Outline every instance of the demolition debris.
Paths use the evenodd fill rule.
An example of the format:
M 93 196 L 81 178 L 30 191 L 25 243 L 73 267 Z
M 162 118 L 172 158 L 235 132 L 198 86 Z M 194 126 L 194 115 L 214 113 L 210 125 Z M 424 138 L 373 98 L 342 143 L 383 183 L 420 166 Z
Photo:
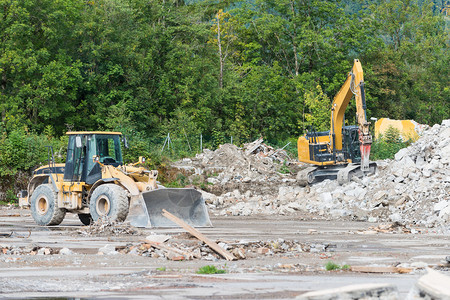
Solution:
M 295 172 L 284 174 L 279 171 L 281 166 L 293 166 L 294 162 L 288 160 L 287 153 L 282 156 L 283 164 L 271 154 L 284 152 L 270 149 L 259 140 L 247 145 L 242 149 L 230 144 L 223 145 L 215 151 L 206 150 L 192 159 L 186 159 L 176 164 L 176 167 L 192 171 L 194 175 L 206 174 L 211 193 L 203 192 L 203 197 L 213 213 L 220 215 L 286 215 L 300 213 L 312 214 L 327 219 L 339 219 L 343 218 L 373 222 L 390 222 L 406 225 L 413 225 L 446 229 L 450 221 L 450 120 L 444 120 L 441 125 L 436 125 L 425 131 L 417 141 L 408 147 L 400 150 L 393 160 L 377 161 L 378 171 L 376 175 L 360 179 L 356 178 L 342 186 L 335 181 L 326 181 L 304 188 L 295 183 Z

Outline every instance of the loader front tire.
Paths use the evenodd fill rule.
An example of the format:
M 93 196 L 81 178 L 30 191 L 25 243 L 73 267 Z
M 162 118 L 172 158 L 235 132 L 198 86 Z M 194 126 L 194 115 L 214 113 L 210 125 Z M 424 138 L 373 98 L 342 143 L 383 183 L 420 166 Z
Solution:
M 57 194 L 53 189 L 52 185 L 48 184 L 42 184 L 36 188 L 31 197 L 30 202 L 31 215 L 37 224 L 44 226 L 59 225 L 63 220 L 67 211 L 63 208 L 57 207 Z
M 103 184 L 96 188 L 92 194 L 89 205 L 90 213 L 94 222 L 103 217 L 108 217 L 112 221 L 116 221 L 121 222 L 125 220 L 128 214 L 129 208 L 129 204 L 127 194 L 125 190 L 119 186 L 114 184 Z
M 78 214 L 79 219 L 82 223 L 83 225 L 87 226 L 92 224 L 93 222 L 92 216 L 89 214 Z

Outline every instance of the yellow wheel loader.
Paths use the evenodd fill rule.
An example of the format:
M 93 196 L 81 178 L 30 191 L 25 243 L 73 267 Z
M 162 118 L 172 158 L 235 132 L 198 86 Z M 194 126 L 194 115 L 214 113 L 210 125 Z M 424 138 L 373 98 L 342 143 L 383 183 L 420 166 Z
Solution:
M 376 163 L 369 162 L 369 158 L 372 141 L 372 137 L 369 131 L 370 122 L 367 121 L 366 110 L 366 106 L 363 71 L 360 61 L 355 59 L 352 69 L 342 87 L 333 100 L 331 108 L 331 127 L 330 131 L 318 132 L 311 130 L 303 136 L 299 137 L 297 144 L 299 161 L 307 163 L 315 166 L 308 167 L 297 174 L 297 181 L 303 186 L 326 179 L 337 179 L 340 184 L 350 181 L 353 176 L 359 177 L 376 173 Z M 344 126 L 344 118 L 347 107 L 354 94 L 355 96 L 358 125 Z
M 78 214 L 79 219 L 84 225 L 88 225 L 102 217 L 107 217 L 114 221 L 129 221 L 131 225 L 138 227 L 173 227 L 177 225 L 161 215 L 163 208 L 195 227 L 207 227 L 211 224 L 204 200 L 200 192 L 194 189 L 182 188 L 166 188 L 157 184 L 158 171 L 154 170 L 148 170 L 141 166 L 145 160 L 141 157 L 137 163 L 124 165 L 122 157 L 121 143 L 128 144 L 119 132 L 68 132 L 69 138 L 66 164 L 54 164 L 53 151 L 49 155 L 49 165 L 39 168 L 35 171 L 26 191 L 21 191 L 19 197 L 19 203 L 21 207 L 30 207 L 32 216 L 38 225 L 48 226 L 61 224 L 67 212 Z

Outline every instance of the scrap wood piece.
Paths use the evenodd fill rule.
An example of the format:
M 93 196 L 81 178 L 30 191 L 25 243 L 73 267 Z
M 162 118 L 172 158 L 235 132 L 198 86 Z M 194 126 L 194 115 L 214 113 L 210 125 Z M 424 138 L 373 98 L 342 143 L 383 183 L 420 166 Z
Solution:
M 389 266 L 391 267 L 385 266 L 352 266 L 350 270 L 355 272 L 370 273 L 408 273 L 412 271 L 412 269 L 410 268 L 397 267 Z
M 226 259 L 230 261 L 234 260 L 236 259 L 233 254 L 232 254 L 221 247 L 216 243 L 205 236 L 200 232 L 182 220 L 170 213 L 164 209 L 161 211 L 163 211 L 162 215 L 168 219 L 181 226 L 182 227 L 191 234 L 196 237 L 200 240 L 202 241 L 215 251 Z
M 263 141 L 263 138 L 259 138 L 259 139 L 249 144 L 247 150 L 245 152 L 246 155 L 248 155 L 252 153 L 257 149 L 259 148 Z
M 194 255 L 192 252 L 186 251 L 181 250 L 164 244 L 159 242 L 152 241 L 147 239 L 143 239 L 142 241 L 151 246 L 162 250 L 170 251 L 174 252 L 183 256 L 187 259 L 191 259 L 195 256 Z

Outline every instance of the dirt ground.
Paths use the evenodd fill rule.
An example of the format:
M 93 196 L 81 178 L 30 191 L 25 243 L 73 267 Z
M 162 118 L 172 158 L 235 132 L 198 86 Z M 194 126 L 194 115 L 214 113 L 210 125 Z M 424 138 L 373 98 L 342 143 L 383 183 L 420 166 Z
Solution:
M 10 209 L 3 207 L 0 211 L 0 290 L 0 298 L 53 298 L 112 299 L 126 298 L 141 299 L 290 299 L 308 291 L 342 286 L 357 283 L 390 283 L 396 285 L 401 295 L 405 297 L 428 266 L 441 270 L 448 274 L 448 268 L 443 265 L 446 256 L 450 255 L 450 236 L 436 233 L 429 229 L 417 228 L 408 233 L 398 229 L 383 232 L 372 230 L 380 224 L 366 222 L 328 221 L 300 215 L 288 216 L 212 217 L 213 227 L 199 230 L 213 240 L 230 244 L 236 243 L 243 246 L 264 241 L 283 244 L 290 241 L 309 246 L 308 250 L 260 253 L 248 253 L 246 259 L 233 261 L 196 259 L 187 261 L 172 261 L 165 258 L 155 258 L 130 254 L 100 255 L 98 250 L 108 244 L 120 249 L 139 243 L 147 236 L 153 233 L 175 236 L 183 233 L 183 229 L 140 229 L 134 234 L 123 234 L 104 236 L 94 236 L 82 234 L 84 228 L 75 215 L 67 215 L 62 225 L 49 228 L 35 225 L 28 210 Z M 361 273 L 348 270 L 326 271 L 324 265 L 330 261 L 340 265 L 359 266 L 405 266 L 413 270 L 407 274 L 377 273 Z M 196 274 L 197 269 L 207 265 L 227 270 L 225 274 L 206 275 Z M 57 254 L 61 248 L 69 248 L 72 252 L 67 255 Z M 31 250 L 48 249 L 46 254 Z

